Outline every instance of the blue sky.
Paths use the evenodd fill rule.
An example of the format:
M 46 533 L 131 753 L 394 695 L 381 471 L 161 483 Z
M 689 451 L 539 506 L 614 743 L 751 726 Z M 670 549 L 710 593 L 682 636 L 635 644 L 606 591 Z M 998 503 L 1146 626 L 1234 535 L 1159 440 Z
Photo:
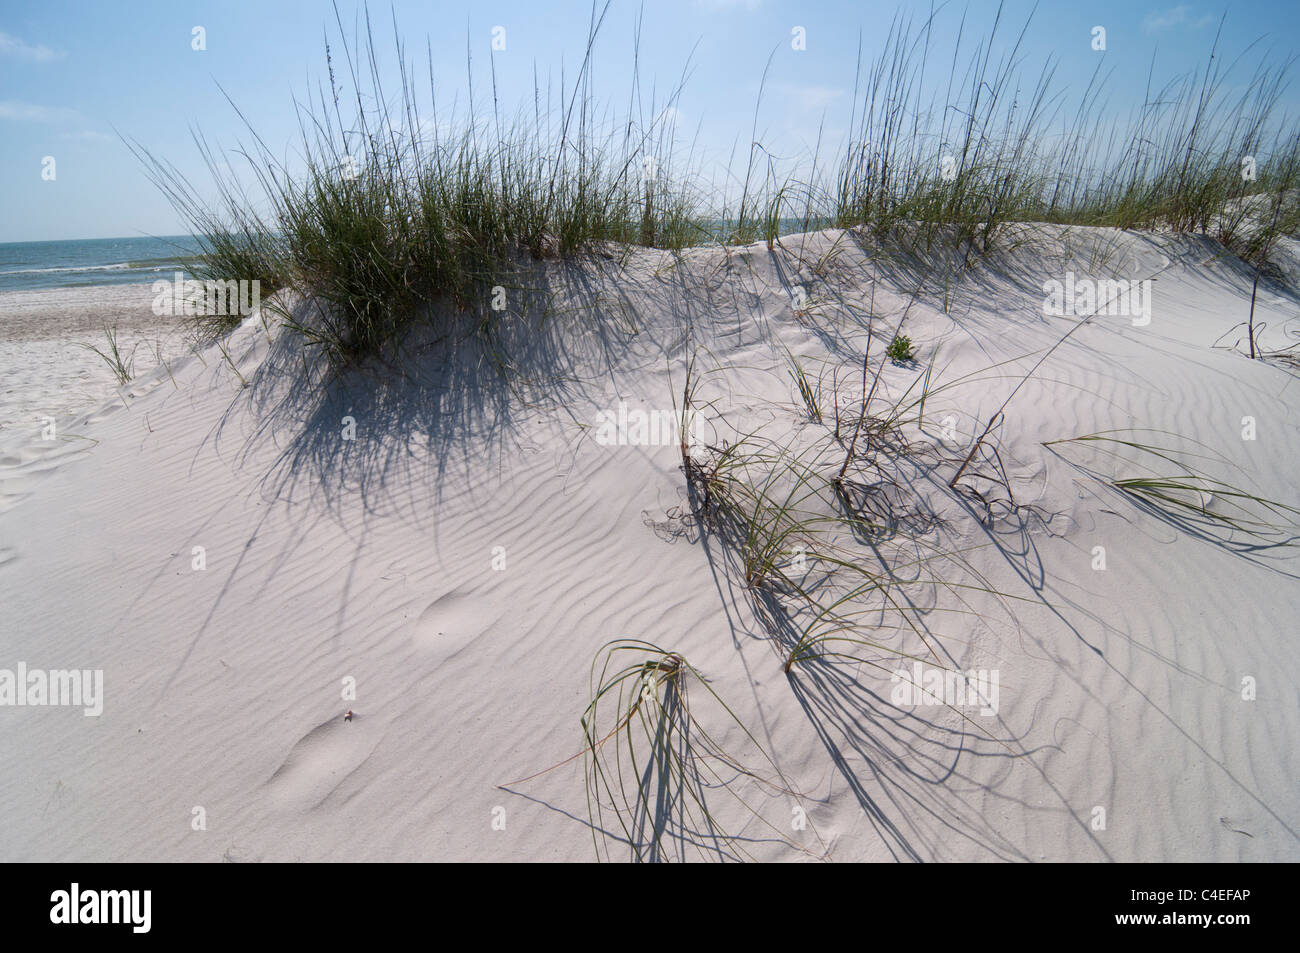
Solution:
M 179 220 L 116 135 L 127 135 L 201 182 L 206 178 L 189 130 L 199 126 L 211 142 L 232 145 L 247 133 L 220 90 L 222 86 L 276 152 L 289 153 L 298 133 L 292 104 L 324 80 L 326 30 L 334 46 L 337 31 L 329 0 L 82 2 L 0 0 L 0 242 L 168 234 L 184 231 Z M 785 3 L 774 0 L 651 0 L 644 7 L 640 53 L 641 86 L 674 87 L 690 57 L 691 73 L 679 105 L 679 127 L 713 160 L 725 160 L 734 143 L 747 147 L 755 99 L 768 56 L 776 49 L 759 120 L 760 138 L 792 155 L 811 149 L 823 120 L 827 144 L 834 146 L 847 128 L 859 36 L 868 62 L 881 47 L 898 2 Z M 1058 62 L 1056 86 L 1081 92 L 1101 55 L 1114 71 L 1109 89 L 1117 113 L 1140 102 L 1154 51 L 1158 81 L 1203 64 L 1222 13 L 1229 13 L 1221 46 L 1230 57 L 1263 37 L 1244 65 L 1243 80 L 1265 52 L 1277 59 L 1300 50 L 1300 5 L 1293 0 L 1242 3 L 1044 2 L 1034 12 L 1024 48 L 1026 73 L 1034 77 L 1048 57 Z M 532 98 L 533 71 L 558 83 L 562 64 L 570 77 L 581 60 L 590 12 L 588 2 L 393 0 L 403 40 L 422 60 L 427 36 L 442 102 L 464 101 L 466 37 L 474 54 L 477 96 L 487 91 L 486 57 L 493 57 L 503 101 L 512 107 Z M 598 98 L 619 111 L 627 100 L 637 3 L 615 0 L 602 32 L 594 73 Z M 940 14 L 934 42 L 947 50 L 965 12 L 967 51 L 991 23 L 997 2 L 949 3 Z M 392 49 L 389 4 L 376 1 L 370 10 L 382 48 Z M 1035 6 L 1007 0 L 1007 40 Z M 1097 24 L 1107 29 L 1107 53 L 1092 51 L 1090 30 Z M 491 53 L 492 27 L 506 27 L 506 50 Z M 807 50 L 791 50 L 792 27 L 806 29 Z M 350 24 L 361 3 L 339 0 L 344 23 Z M 193 27 L 205 28 L 206 50 L 192 50 Z M 905 4 L 900 8 L 923 20 L 929 2 Z M 1300 91 L 1290 88 L 1283 104 L 1300 114 Z M 42 180 L 43 159 L 54 156 L 56 179 Z

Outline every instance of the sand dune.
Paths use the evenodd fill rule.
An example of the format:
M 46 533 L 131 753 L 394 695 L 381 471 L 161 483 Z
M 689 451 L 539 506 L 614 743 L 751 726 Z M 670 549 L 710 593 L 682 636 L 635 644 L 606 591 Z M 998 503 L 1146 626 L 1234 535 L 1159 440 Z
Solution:
M 592 662 L 611 639 L 643 639 L 685 656 L 753 737 L 736 729 L 702 690 L 691 699 L 730 752 L 777 765 L 734 780 L 756 817 L 718 788 L 706 793 L 720 824 L 760 860 L 1300 860 L 1300 806 L 1295 763 L 1300 665 L 1290 644 L 1300 603 L 1295 551 L 1200 537 L 1105 482 L 1127 464 L 1052 441 L 1124 427 L 1166 432 L 1215 454 L 1216 473 L 1294 507 L 1298 400 L 1294 369 L 1233 352 L 1231 330 L 1249 310 L 1250 276 L 1194 238 L 1016 225 L 1023 234 L 973 271 L 894 254 L 839 230 L 784 237 L 777 247 L 628 252 L 628 259 L 537 266 L 549 309 L 519 317 L 502 344 L 536 388 L 505 389 L 479 342 L 415 341 L 400 367 L 307 387 L 301 357 L 277 320 L 253 316 L 229 341 L 149 372 L 97 407 L 60 418 L 55 441 L 43 440 L 30 408 L 55 405 L 67 382 L 40 374 L 7 395 L 0 445 L 0 665 L 104 670 L 103 715 L 56 707 L 0 707 L 0 859 L 13 860 L 587 860 L 593 857 L 579 719 L 590 699 Z M 672 411 L 694 356 L 703 444 L 721 448 L 742 438 L 815 456 L 829 428 L 808 420 L 789 376 L 787 350 L 849 406 L 857 399 L 868 326 L 881 350 L 904 315 L 917 361 L 885 366 L 879 396 L 896 400 L 934 364 L 924 429 L 907 433 L 929 455 L 898 470 L 902 493 L 936 522 L 915 532 L 966 554 L 957 582 L 980 576 L 996 592 L 929 587 L 918 615 L 945 666 L 999 672 L 997 715 L 891 701 L 900 660 L 882 649 L 875 665 L 818 663 L 783 671 L 784 658 L 720 539 L 692 519 L 678 445 L 608 445 L 597 439 L 602 413 Z M 979 483 L 986 507 L 946 490 L 945 480 L 1021 376 L 1079 317 L 1044 315 L 1044 280 L 1100 273 L 1155 279 L 1149 324 L 1101 314 L 1065 341 L 1018 391 L 992 434 L 1009 486 Z M 733 857 L 738 849 L 686 823 L 664 791 L 661 848 L 670 859 Z M 1267 348 L 1292 344 L 1300 301 L 1271 284 L 1256 305 Z M 614 859 L 632 855 L 608 812 L 596 837 Z M 0 351 L 7 377 L 33 365 L 29 344 Z M 934 661 L 914 637 L 881 634 L 882 644 Z

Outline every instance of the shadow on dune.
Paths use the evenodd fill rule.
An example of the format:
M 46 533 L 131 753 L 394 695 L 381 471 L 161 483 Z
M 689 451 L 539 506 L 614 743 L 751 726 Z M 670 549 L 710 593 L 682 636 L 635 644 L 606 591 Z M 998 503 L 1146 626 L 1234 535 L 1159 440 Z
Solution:
M 696 724 L 680 686 L 674 681 L 665 686 L 662 711 L 635 767 L 640 768 L 635 777 L 604 771 L 604 749 L 595 756 L 601 767 L 589 769 L 589 797 L 600 800 L 622 799 L 623 810 L 618 811 L 618 826 L 622 833 L 612 839 L 628 849 L 631 861 L 653 863 L 698 859 L 733 862 L 754 859 L 748 848 L 781 842 L 776 836 L 750 837 L 727 832 L 715 817 L 716 803 L 722 801 L 739 799 L 734 789 L 753 779 L 748 770 L 717 749 L 714 743 Z M 608 858 L 610 845 L 606 843 L 597 846 Z
M 1300 529 L 1292 512 L 1271 510 L 1263 503 L 1256 504 L 1253 512 L 1246 512 L 1232 500 L 1226 505 L 1211 492 L 1203 513 L 1197 511 L 1197 504 L 1189 499 L 1182 507 L 1121 489 L 1103 472 L 1093 466 L 1067 458 L 1053 448 L 1048 448 L 1071 468 L 1087 477 L 1114 499 L 1117 509 L 1129 508 L 1146 515 L 1182 534 L 1239 556 L 1254 564 L 1287 578 L 1300 578 L 1298 574 L 1276 564 L 1282 560 L 1293 561 L 1300 541 Z M 1191 483 L 1198 478 L 1195 474 L 1180 472 L 1175 465 L 1171 470 L 1172 478 Z
M 970 722 L 982 721 L 977 712 L 967 713 L 967 722 L 944 708 L 930 709 L 950 713 L 949 724 L 923 717 L 878 695 L 859 679 L 849 661 L 816 658 L 797 664 L 788 675 L 790 687 L 837 770 L 879 838 L 895 860 L 921 861 L 948 855 L 956 841 L 970 842 L 986 859 L 1013 860 L 1029 859 L 989 821 L 991 805 L 999 799 L 995 786 L 973 778 L 987 775 L 987 768 L 970 769 L 976 760 L 1001 759 L 1007 763 L 1003 771 L 1010 771 L 1022 754 Z
M 698 538 L 727 606 L 734 640 L 753 638 L 768 642 L 781 663 L 797 655 L 785 676 L 816 737 L 879 840 L 895 861 L 917 861 L 974 855 L 993 860 L 1030 860 L 997 818 L 1015 816 L 1025 808 L 1000 792 L 999 779 L 1017 768 L 1034 771 L 1033 755 L 998 717 L 981 714 L 981 706 L 897 703 L 874 688 L 900 668 L 910 668 L 914 656 L 890 649 L 894 638 L 919 630 L 927 644 L 944 655 L 942 666 L 954 672 L 962 668 L 929 625 L 930 616 L 939 610 L 939 589 L 924 568 L 929 551 L 902 529 L 907 524 L 926 531 L 942 529 L 940 518 L 922 507 L 920 496 L 894 502 L 898 519 L 883 520 L 891 533 L 854 538 L 879 562 L 880 583 L 894 592 L 894 608 L 884 603 L 864 615 L 838 601 L 845 589 L 828 573 L 803 577 L 797 594 L 779 580 L 744 586 L 741 556 L 746 527 L 706 503 L 702 481 L 688 481 L 687 503 L 698 522 Z M 828 629 L 826 641 L 803 642 L 809 621 L 804 601 L 807 597 L 847 614 L 843 625 Z M 892 568 L 910 542 L 915 542 L 911 571 L 905 578 Z M 737 602 L 746 602 L 759 625 L 757 633 L 746 630 Z M 1059 802 L 1054 808 L 1067 822 L 1071 816 L 1068 800 L 1058 792 Z M 909 482 L 902 478 L 889 486 L 898 492 Z M 912 621 L 909 626 L 897 621 L 900 610 Z
M 269 497 L 337 512 L 347 506 L 408 515 L 417 524 L 431 523 L 445 494 L 476 491 L 510 455 L 526 451 L 531 419 L 595 400 L 617 363 L 689 359 L 696 329 L 706 324 L 722 344 L 757 342 L 769 332 L 752 320 L 770 289 L 748 290 L 727 269 L 745 267 L 731 256 L 710 275 L 679 258 L 659 271 L 609 272 L 588 262 L 549 264 L 531 270 L 526 288 L 511 289 L 510 307 L 484 330 L 474 316 L 435 314 L 388 359 L 332 374 L 298 331 L 278 327 L 265 357 L 217 429 L 238 423 L 245 455 L 274 446 L 274 462 L 261 476 L 261 490 Z M 787 671 L 788 682 L 817 739 L 888 853 L 897 860 L 924 860 L 960 852 L 1005 860 L 1029 859 L 994 821 L 1026 809 L 998 792 L 996 781 L 1029 755 L 999 720 L 940 707 L 904 708 L 877 693 L 863 678 L 863 660 L 826 655 L 804 659 Z M 685 727 L 674 740 L 659 739 L 634 786 L 642 793 L 617 824 L 595 822 L 602 838 L 641 860 L 742 859 L 747 847 L 776 841 L 723 835 L 708 815 L 687 810 L 716 795 L 715 782 L 696 771 L 664 772 L 666 760 L 691 765 L 690 717 L 671 696 L 664 705 Z M 723 601 L 747 601 L 766 632 L 744 633 L 740 613 L 726 610 L 733 635 L 767 638 L 786 656 L 802 635 L 776 590 L 742 588 L 737 572 L 738 526 L 701 525 L 699 538 Z M 1050 518 L 1015 505 L 998 515 L 987 499 L 961 501 L 1024 583 L 1065 622 L 1044 595 L 1045 572 L 1034 535 Z M 951 302 L 975 302 L 995 320 L 999 301 L 1016 308 L 1039 308 L 1043 262 L 1010 255 L 964 274 Z M 904 509 L 897 484 L 850 483 L 847 506 L 884 524 L 890 537 L 931 530 L 937 517 Z M 936 301 L 949 290 L 936 282 L 934 258 L 903 252 L 873 255 L 881 280 Z M 853 352 L 842 331 L 819 324 L 809 328 L 833 354 Z M 873 321 L 860 296 L 833 299 L 859 327 Z M 780 285 L 787 289 L 800 277 L 776 254 L 769 253 Z M 707 511 L 699 485 L 687 475 L 688 513 Z M 933 603 L 908 603 L 907 609 L 922 627 Z M 309 325 L 312 304 L 300 301 L 290 318 Z M 656 335 L 641 335 L 643 315 L 652 307 Z M 1063 822 L 1070 819 L 1068 804 L 1058 792 Z M 878 660 L 888 665 L 901 659 L 881 653 Z
M 219 425 L 218 434 L 238 420 L 243 459 L 273 443 L 277 455 L 261 480 L 264 494 L 275 499 L 322 503 L 331 510 L 358 502 L 369 512 L 396 511 L 441 499 L 450 488 L 466 485 L 501 466 L 502 458 L 526 447 L 525 421 L 581 400 L 625 348 L 630 323 L 589 266 L 568 263 L 530 269 L 527 284 L 508 290 L 508 308 L 487 318 L 432 308 L 394 352 L 360 366 L 334 371 L 326 367 L 323 355 L 294 325 L 312 326 L 316 304 L 299 300 L 286 315 L 289 326 L 275 326 L 267 354 Z M 431 519 L 431 512 L 412 511 L 416 519 Z

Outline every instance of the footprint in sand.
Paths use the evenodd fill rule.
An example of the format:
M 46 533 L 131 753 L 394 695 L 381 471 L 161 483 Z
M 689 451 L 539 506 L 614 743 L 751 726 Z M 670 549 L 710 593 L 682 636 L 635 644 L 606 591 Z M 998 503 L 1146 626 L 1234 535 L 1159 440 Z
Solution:
M 290 806 L 313 808 L 323 803 L 341 783 L 367 760 L 382 737 L 384 721 L 359 715 L 345 722 L 341 714 L 315 727 L 299 740 L 267 783 L 268 792 L 272 798 Z
M 12 492 L 8 490 L 0 491 L 0 513 L 3 513 L 11 509 L 32 494 L 17 492 Z
M 124 406 L 120 403 L 110 403 L 97 410 L 84 416 L 83 420 L 87 423 L 97 423 L 107 419 L 118 413 Z
M 485 604 L 481 598 L 452 591 L 425 607 L 411 628 L 411 640 L 413 647 L 423 652 L 437 652 L 453 655 L 482 634 L 500 618 L 500 613 L 495 607 Z

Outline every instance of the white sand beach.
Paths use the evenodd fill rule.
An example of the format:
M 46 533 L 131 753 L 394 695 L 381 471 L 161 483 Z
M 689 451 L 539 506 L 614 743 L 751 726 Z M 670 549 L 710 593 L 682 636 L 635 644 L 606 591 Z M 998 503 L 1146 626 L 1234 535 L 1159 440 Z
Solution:
M 118 384 L 108 364 L 90 349 L 108 350 L 107 329 L 116 329 L 123 356 L 139 374 L 188 352 L 187 336 L 175 318 L 155 316 L 151 306 L 155 296 L 149 284 L 116 285 L 96 285 L 71 288 L 0 292 L 0 364 L 5 370 L 0 387 L 0 434 L 9 435 L 42 426 L 48 418 L 62 418 L 108 399 Z
M 1012 240 L 971 268 L 886 254 L 866 233 L 825 230 L 742 247 L 652 251 L 536 265 L 540 301 L 504 330 L 522 386 L 505 389 L 481 340 L 412 343 L 399 373 L 357 372 L 320 387 L 282 320 L 265 307 L 220 347 L 183 351 L 117 389 L 74 344 L 95 338 L 96 300 L 69 307 L 62 323 L 29 321 L 11 296 L 0 348 L 0 668 L 103 670 L 102 715 L 53 705 L 0 706 L 0 859 L 7 861 L 590 860 L 597 856 L 796 861 L 1300 861 L 1297 550 L 1175 518 L 1110 482 L 1141 473 L 1126 446 L 1043 443 L 1109 431 L 1137 432 L 1230 485 L 1296 507 L 1300 401 L 1295 367 L 1234 351 L 1250 307 L 1251 272 L 1200 237 L 1014 224 Z M 852 651 L 790 665 L 784 618 L 799 632 L 811 620 L 782 587 L 747 588 L 741 553 L 691 504 L 678 441 L 646 446 L 600 439 L 599 423 L 677 409 L 693 359 L 698 462 L 761 447 L 741 473 L 751 488 L 794 462 L 833 477 L 844 455 L 833 418 L 861 405 L 868 330 L 879 415 L 929 389 L 921 420 L 860 442 L 894 478 L 856 461 L 846 475 L 882 533 L 868 540 L 820 523 L 778 542 L 782 566 L 825 538 L 896 581 L 883 609 L 880 590 L 864 590 Z M 630 812 L 591 813 L 582 722 L 604 646 L 639 639 L 686 659 L 692 722 L 735 761 L 720 761 L 702 744 L 699 785 L 657 790 Z M 1044 314 L 1044 282 L 1067 275 L 1154 279 L 1148 317 L 1099 314 L 1054 348 L 1080 316 Z M 916 666 L 996 674 L 996 695 L 975 704 L 898 703 L 896 671 Z M 1266 350 L 1294 346 L 1300 301 L 1281 284 L 1263 284 L 1255 310 Z M 823 423 L 812 421 L 792 379 L 788 350 L 820 388 Z M 1000 404 L 1019 385 L 955 490 L 947 485 Z M 917 356 L 896 364 L 881 357 L 901 322 Z M 55 440 L 43 439 L 42 415 L 58 417 Z

